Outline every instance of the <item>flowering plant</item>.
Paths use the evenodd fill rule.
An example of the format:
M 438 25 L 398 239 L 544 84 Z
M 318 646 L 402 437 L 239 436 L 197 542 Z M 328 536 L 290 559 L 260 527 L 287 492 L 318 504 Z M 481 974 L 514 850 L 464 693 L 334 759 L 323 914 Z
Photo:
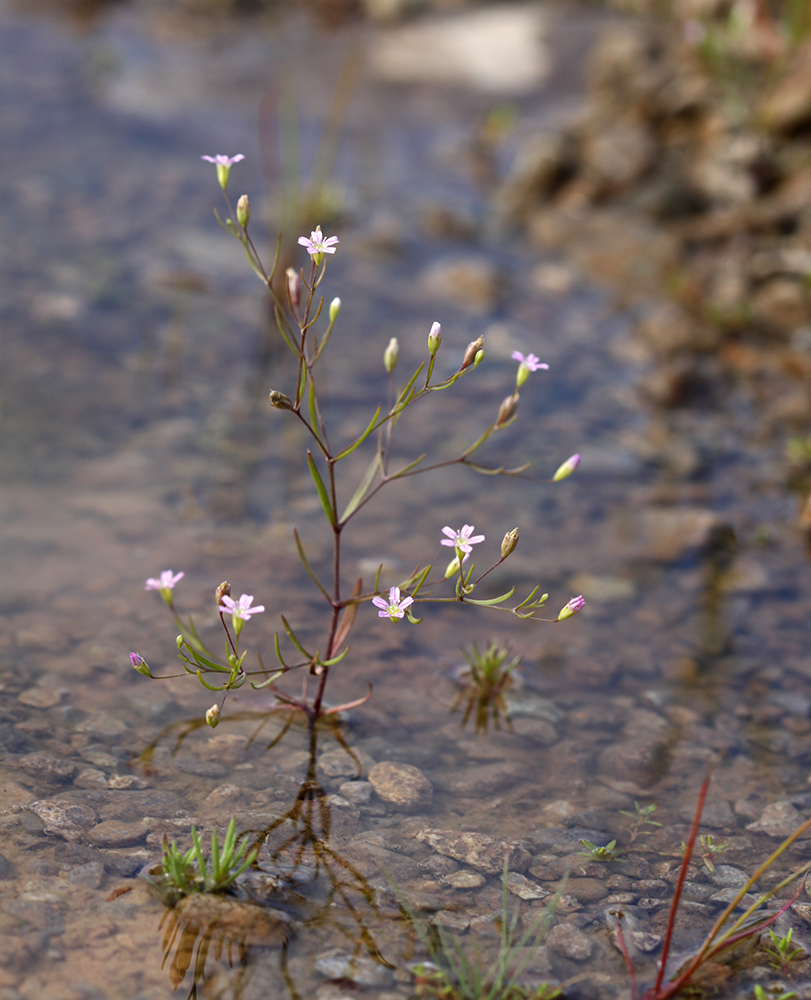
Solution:
M 228 582 L 220 584 L 214 596 L 225 635 L 225 658 L 220 658 L 204 645 L 190 618 L 186 623 L 174 610 L 173 589 L 183 575 L 167 570 L 146 582 L 146 589 L 158 589 L 178 625 L 177 652 L 186 672 L 196 675 L 205 688 L 222 693 L 222 698 L 205 716 L 209 725 L 217 726 L 228 693 L 249 681 L 254 689 L 270 689 L 277 701 L 276 707 L 304 711 L 312 725 L 321 717 L 363 703 L 369 695 L 347 705 L 325 708 L 324 694 L 329 672 L 348 655 L 347 640 L 360 606 L 371 601 L 380 617 L 395 623 L 406 617 L 413 625 L 422 621 L 413 614 L 419 603 L 450 602 L 509 612 L 519 618 L 559 623 L 577 613 L 585 603 L 581 595 L 568 601 L 555 618 L 541 618 L 537 614 L 549 597 L 537 586 L 521 601 L 510 605 L 516 587 L 490 599 L 473 597 L 479 582 L 508 558 L 518 544 L 518 527 L 505 533 L 497 561 L 474 579 L 473 547 L 487 540 L 468 523 L 459 529 L 443 526 L 440 544 L 455 551 L 445 571 L 430 579 L 434 564 L 418 567 L 385 597 L 379 592 L 380 566 L 372 590 L 364 592 L 361 579 L 346 597 L 341 572 L 342 533 L 375 495 L 395 481 L 458 464 L 485 475 L 523 475 L 530 463 L 512 469 L 477 464 L 471 457 L 488 439 L 516 420 L 520 389 L 532 373 L 548 369 L 534 354 L 512 353 L 518 363 L 514 391 L 502 401 L 493 421 L 479 437 L 455 458 L 424 465 L 426 454 L 396 470 L 391 470 L 392 438 L 400 416 L 407 409 L 452 386 L 478 368 L 485 356 L 483 336 L 468 344 L 457 368 L 448 376 L 432 382 L 436 358 L 442 344 L 441 325 L 435 321 L 427 338 L 428 356 L 400 387 L 395 387 L 394 373 L 399 361 L 399 341 L 392 337 L 383 353 L 383 365 L 388 377 L 388 402 L 377 406 L 361 435 L 337 447 L 327 428 L 319 398 L 317 371 L 341 310 L 341 298 L 333 298 L 326 311 L 326 325 L 320 337 L 314 331 L 324 312 L 324 297 L 319 292 L 329 257 L 338 250 L 339 238 L 323 236 L 320 226 L 297 240 L 308 254 L 308 267 L 286 270 L 281 294 L 274 283 L 279 257 L 279 241 L 273 266 L 267 271 L 249 233 L 250 205 L 246 194 L 240 197 L 234 212 L 227 190 L 230 167 L 244 158 L 240 155 L 204 157 L 215 165 L 230 215 L 219 224 L 242 244 L 250 264 L 272 297 L 277 327 L 297 366 L 297 377 L 288 394 L 272 389 L 269 394 L 270 405 L 303 425 L 312 440 L 305 459 L 333 538 L 332 581 L 328 587 L 312 568 L 296 528 L 293 535 L 301 563 L 327 604 L 327 626 L 323 652 L 306 648 L 283 614 L 281 620 L 287 639 L 299 655 L 292 663 L 282 649 L 278 632 L 275 637 L 276 668 L 268 670 L 259 656 L 259 669 L 250 671 L 244 668 L 245 652 L 240 653 L 240 635 L 251 616 L 265 611 L 264 605 L 254 606 L 252 595 L 232 599 Z M 367 441 L 376 443 L 366 472 L 341 511 L 338 465 Z M 283 675 L 294 670 L 306 670 L 303 694 L 293 697 L 275 684 Z M 545 482 L 559 482 L 576 470 L 581 456 L 573 455 Z M 145 676 L 154 677 L 140 653 L 131 653 L 132 666 Z M 449 580 L 454 580 L 454 593 L 436 593 Z M 314 696 L 307 695 L 308 677 L 316 678 Z

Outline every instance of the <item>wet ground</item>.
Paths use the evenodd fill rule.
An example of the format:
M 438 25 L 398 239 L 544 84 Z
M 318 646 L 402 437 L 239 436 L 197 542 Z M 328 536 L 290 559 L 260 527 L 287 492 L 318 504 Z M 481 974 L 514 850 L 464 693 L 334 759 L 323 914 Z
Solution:
M 676 947 L 684 953 L 720 911 L 722 897 L 811 811 L 811 754 L 808 557 L 774 444 L 760 434 L 757 408 L 742 385 L 663 419 L 642 404 L 636 388 L 646 373 L 626 316 L 599 289 L 488 226 L 486 163 L 470 138 L 504 93 L 383 80 L 364 67 L 344 132 L 333 195 L 341 244 L 324 286 L 343 300 L 328 383 L 328 414 L 349 441 L 385 395 L 381 354 L 391 335 L 400 338 L 402 371 L 420 362 L 431 321 L 442 320 L 447 371 L 469 340 L 486 335 L 486 362 L 452 393 L 437 394 L 398 426 L 396 455 L 451 457 L 482 432 L 512 385 L 511 350 L 533 351 L 551 365 L 524 386 L 518 420 L 480 455 L 498 465 L 531 460 L 540 479 L 576 450 L 584 457 L 577 475 L 553 488 L 532 479 L 483 479 L 461 469 L 396 485 L 345 535 L 347 580 L 385 563 L 384 584 L 445 553 L 438 544 L 443 524 L 474 523 L 494 555 L 503 533 L 518 524 L 522 540 L 488 592 L 542 585 L 555 611 L 579 591 L 589 602 L 578 618 L 553 628 L 459 608 L 427 607 L 422 626 L 388 623 L 361 609 L 350 655 L 329 681 L 334 703 L 375 693 L 338 731 L 320 730 L 314 744 L 297 724 L 267 750 L 282 721 L 262 714 L 269 697 L 244 695 L 217 732 L 183 725 L 202 716 L 212 697 L 184 678 L 152 683 L 131 671 L 127 653 L 137 648 L 157 672 L 173 672 L 174 626 L 142 581 L 168 567 L 185 571 L 176 604 L 217 642 L 211 593 L 224 577 L 268 608 L 244 632 L 269 658 L 280 612 L 312 643 L 324 642 L 320 605 L 296 558 L 291 529 L 297 525 L 315 565 L 327 566 L 329 549 L 297 431 L 265 403 L 268 388 L 288 390 L 294 375 L 268 328 L 261 288 L 212 218 L 217 184 L 199 154 L 244 151 L 231 190 L 248 190 L 258 218 L 263 185 L 279 196 L 271 129 L 282 84 L 296 81 L 306 157 L 311 156 L 345 53 L 366 67 L 363 29 L 331 33 L 295 15 L 256 23 L 193 24 L 122 6 L 89 26 L 4 11 L 0 50 L 3 192 L 0 493 L 3 564 L 0 733 L 0 994 L 7 1000 L 128 1000 L 190 994 L 197 973 L 199 996 L 411 996 L 410 962 L 426 955 L 399 915 L 392 880 L 407 903 L 486 950 L 501 897 L 501 857 L 511 842 L 512 901 L 529 924 L 569 870 L 553 933 L 528 965 L 527 979 L 570 983 L 567 996 L 628 996 L 628 975 L 607 931 L 606 911 L 622 906 L 633 928 L 643 980 L 651 974 L 682 840 L 705 766 L 723 748 L 701 829 L 726 847 L 711 866 L 696 863 Z M 191 825 L 223 828 L 232 815 L 263 844 L 263 861 L 292 836 L 273 879 L 244 890 L 263 906 L 167 912 L 137 876 L 157 861 L 164 832 L 187 844 Z M 508 695 L 512 727 L 477 735 L 453 713 L 460 644 L 496 635 L 522 657 L 521 681 Z M 559 52 L 544 89 L 508 98 L 529 123 L 561 120 L 573 107 L 577 81 L 569 56 L 592 35 L 591 21 L 549 19 L 547 54 Z M 762 956 L 729 981 L 716 973 L 721 995 L 744 996 L 775 978 Z M 402 811 L 402 769 L 368 771 L 386 762 L 416 767 L 431 787 Z M 581 840 L 617 841 L 625 859 L 602 864 L 577 856 Z M 662 827 L 631 840 L 633 803 L 655 804 Z M 811 946 L 801 903 L 779 925 Z M 781 979 L 806 996 L 811 980 L 802 962 Z M 361 449 L 347 464 L 346 497 L 369 459 Z M 285 821 L 305 780 L 311 797 Z M 290 868 L 303 841 L 305 866 Z M 788 861 L 806 859 L 802 840 Z

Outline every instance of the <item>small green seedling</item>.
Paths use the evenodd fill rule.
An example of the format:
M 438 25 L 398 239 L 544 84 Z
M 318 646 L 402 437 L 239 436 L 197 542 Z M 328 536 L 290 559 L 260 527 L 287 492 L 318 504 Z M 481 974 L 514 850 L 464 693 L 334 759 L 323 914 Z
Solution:
M 249 840 L 246 836 L 237 846 L 236 841 L 236 820 L 232 818 L 227 829 L 225 839 L 221 849 L 218 842 L 216 831 L 212 831 L 210 867 L 205 860 L 196 828 L 191 828 L 193 847 L 184 853 L 177 846 L 175 841 L 170 842 L 164 837 L 162 862 L 154 878 L 150 880 L 160 891 L 169 905 L 173 905 L 185 896 L 197 893 L 216 893 L 225 891 L 256 859 L 257 851 L 253 850 L 242 860 Z
M 772 959 L 771 966 L 778 971 L 784 971 L 792 961 L 803 955 L 804 949 L 800 947 L 794 949 L 792 939 L 794 929 L 790 928 L 785 936 L 778 935 L 774 930 L 769 928 L 769 937 L 772 947 L 766 946 L 764 950 Z
M 644 835 L 650 835 L 653 831 L 643 829 L 644 826 L 662 827 L 662 824 L 650 818 L 657 809 L 655 802 L 643 807 L 642 808 L 636 800 L 634 803 L 635 813 L 623 810 L 619 810 L 622 815 L 630 817 L 633 821 L 629 826 L 628 831 L 630 842 L 632 845 L 638 837 Z
M 759 984 L 754 985 L 754 1000 L 790 1000 L 798 995 L 795 991 L 787 991 L 779 992 L 775 990 L 770 990 L 765 988 Z
M 715 872 L 715 867 L 713 861 L 713 856 L 726 850 L 730 845 L 729 843 L 723 844 L 715 844 L 712 835 L 708 834 L 699 836 L 699 847 L 694 850 L 694 853 L 702 859 L 707 870 L 711 873 Z M 682 842 L 681 849 L 683 854 L 686 849 L 686 844 Z
M 580 842 L 586 849 L 586 851 L 580 852 L 581 856 L 589 857 L 593 860 L 606 862 L 614 860 L 623 852 L 615 850 L 617 841 L 613 840 L 607 845 L 600 847 L 590 841 L 582 838 Z

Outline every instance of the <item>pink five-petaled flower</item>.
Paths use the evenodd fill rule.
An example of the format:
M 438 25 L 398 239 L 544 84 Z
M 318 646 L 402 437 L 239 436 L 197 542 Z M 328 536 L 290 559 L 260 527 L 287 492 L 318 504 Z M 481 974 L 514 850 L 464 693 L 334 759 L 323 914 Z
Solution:
M 441 540 L 441 544 L 447 546 L 455 548 L 468 555 L 472 550 L 471 546 L 482 542 L 486 539 L 484 535 L 471 536 L 475 526 L 465 524 L 460 531 L 456 531 L 448 526 L 442 527 L 442 532 L 449 537 Z
M 525 356 L 517 350 L 512 352 L 511 358 L 518 361 L 527 368 L 530 372 L 534 372 L 538 370 L 548 370 L 550 366 L 546 363 L 541 363 L 538 357 L 532 353 Z
M 384 618 L 389 617 L 392 621 L 404 617 L 406 609 L 413 603 L 413 597 L 407 597 L 401 601 L 400 596 L 400 588 L 391 586 L 388 601 L 384 598 L 378 596 L 372 597 L 372 603 L 379 609 L 378 613 L 379 617 Z
M 221 613 L 230 613 L 234 619 L 248 621 L 253 614 L 261 613 L 265 611 L 265 606 L 258 606 L 252 607 L 253 595 L 242 594 L 238 601 L 234 601 L 230 596 L 224 595 L 221 599 L 221 603 L 219 609 Z
M 304 246 L 307 250 L 308 254 L 313 257 L 324 253 L 334 254 L 336 250 L 335 244 L 339 242 L 338 238 L 333 236 L 328 238 L 324 238 L 319 225 L 311 234 L 309 238 L 302 236 L 298 238 L 298 244 Z
M 241 161 L 245 158 L 243 154 L 237 154 L 232 157 L 222 154 L 218 154 L 213 156 L 204 155 L 200 158 L 216 165 L 230 168 L 234 164 Z
M 179 581 L 185 575 L 182 571 L 175 575 L 170 568 L 169 570 L 162 571 L 159 579 L 151 578 L 147 579 L 145 585 L 145 590 L 171 591 Z

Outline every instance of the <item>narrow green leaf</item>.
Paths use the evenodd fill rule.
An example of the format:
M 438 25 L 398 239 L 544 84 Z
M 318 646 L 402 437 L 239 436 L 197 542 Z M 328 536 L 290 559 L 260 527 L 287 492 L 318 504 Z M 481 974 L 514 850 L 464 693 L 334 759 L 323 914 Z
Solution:
M 211 691 L 218 692 L 225 690 L 228 685 L 228 683 L 218 686 L 211 685 L 204 680 L 202 675 L 202 671 L 197 671 L 197 675 L 198 679 L 202 686 Z
M 540 588 L 540 585 L 536 585 L 524 601 L 521 602 L 514 610 L 518 610 L 528 605 Z
M 305 555 L 297 530 L 293 528 L 294 538 L 300 559 L 306 571 L 316 585 L 327 599 L 331 602 L 331 597 L 312 569 Z
M 351 453 L 365 441 L 374 428 L 376 422 L 380 413 L 381 407 L 379 404 L 372 419 L 363 434 L 350 445 L 335 457 L 335 461 L 342 459 Z
M 350 647 L 346 647 L 339 655 L 328 660 L 320 661 L 323 666 L 330 667 L 342 661 L 348 653 Z
M 257 684 L 251 681 L 251 687 L 255 690 L 261 690 L 269 686 L 283 675 L 285 671 L 281 670 L 274 673 L 264 681 Z
M 341 517 L 342 524 L 348 520 L 363 500 L 375 477 L 380 467 L 380 453 L 376 452 L 368 468 L 355 493 L 349 502 Z
M 326 488 L 311 452 L 307 450 L 307 458 L 309 469 L 317 490 L 319 498 L 325 513 L 331 525 L 336 525 L 335 517 Z
M 316 408 L 316 401 L 314 379 L 310 375 L 308 387 L 308 407 L 311 427 L 318 440 L 321 441 L 321 435 L 319 431 L 318 418 Z
M 395 473 L 388 477 L 391 480 L 398 478 L 407 474 L 423 461 L 426 457 L 428 453 L 423 453 L 420 457 L 411 463 L 399 470 Z
M 312 655 L 306 650 L 295 635 L 291 627 L 284 616 L 282 614 L 281 618 L 286 632 L 292 644 L 307 658 L 312 659 Z
M 515 587 L 512 587 L 509 592 L 493 599 L 487 600 L 477 600 L 466 598 L 466 602 L 472 604 L 480 606 L 492 606 L 500 604 L 509 599 L 515 591 Z
M 286 320 L 278 305 L 274 307 L 274 313 L 277 327 L 284 341 L 297 358 L 301 355 L 285 328 Z
M 401 391 L 395 403 L 393 410 L 396 412 L 408 405 L 409 400 L 407 398 L 408 394 L 425 366 L 425 362 L 422 362 L 414 374 L 406 385 Z
M 421 618 L 415 618 L 412 614 L 410 608 L 406 608 L 406 615 L 410 623 L 414 624 L 418 624 L 422 623 L 423 619 Z
M 277 658 L 283 668 L 288 669 L 288 666 L 285 662 L 281 653 L 280 645 L 279 640 L 278 633 L 274 633 L 274 637 L 275 651 Z

